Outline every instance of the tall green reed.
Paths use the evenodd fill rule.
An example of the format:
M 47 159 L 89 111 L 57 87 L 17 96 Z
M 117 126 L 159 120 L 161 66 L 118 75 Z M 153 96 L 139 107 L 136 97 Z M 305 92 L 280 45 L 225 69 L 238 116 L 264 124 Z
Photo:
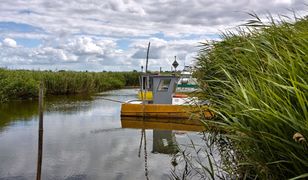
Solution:
M 199 68 L 197 75 L 202 85 L 204 97 L 211 100 L 212 104 L 211 108 L 215 111 L 217 116 L 214 121 L 206 121 L 207 126 L 222 130 L 231 141 L 234 152 L 232 155 L 236 157 L 236 167 L 232 161 L 225 161 L 225 169 L 239 178 L 250 179 L 258 178 L 265 179 L 279 179 L 308 177 L 308 158 L 307 154 L 308 122 L 307 102 L 308 90 L 308 18 L 297 19 L 293 24 L 282 20 L 278 22 L 273 20 L 268 24 L 263 23 L 257 16 L 252 15 L 256 18 L 234 32 L 228 32 L 221 35 L 222 41 L 204 43 L 197 59 Z
M 85 72 L 63 71 L 56 72 L 46 71 L 15 70 L 0 69 L 0 101 L 6 101 L 10 99 L 23 99 L 36 97 L 38 93 L 38 86 L 40 81 L 44 82 L 47 94 L 52 95 L 74 94 L 100 92 L 108 90 L 123 88 L 125 86 L 134 86 L 138 85 L 139 72 Z

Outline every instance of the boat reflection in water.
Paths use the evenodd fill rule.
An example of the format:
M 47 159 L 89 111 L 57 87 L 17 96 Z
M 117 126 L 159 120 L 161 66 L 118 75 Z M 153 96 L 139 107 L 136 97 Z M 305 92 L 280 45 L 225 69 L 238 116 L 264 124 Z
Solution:
M 146 129 L 161 130 L 167 130 L 188 131 L 192 131 L 199 132 L 205 130 L 200 121 L 201 120 L 193 119 L 167 119 L 159 118 L 161 119 L 153 118 L 147 118 L 145 119 L 141 117 L 121 117 L 121 124 L 122 128 Z
M 176 131 L 191 131 L 200 132 L 205 130 L 200 121 L 195 119 L 161 119 L 149 118 L 143 119 L 145 118 L 127 117 L 122 117 L 121 122 L 122 128 L 130 128 L 146 130 L 147 129 L 153 129 L 153 148 L 152 153 L 174 154 L 178 152 L 178 148 L 176 144 L 175 135 Z
M 184 133 L 188 131 L 201 132 L 205 130 L 200 121 L 195 119 L 163 119 L 130 117 L 121 117 L 121 124 L 122 128 L 141 129 L 141 137 L 139 150 L 138 157 L 140 157 L 142 146 L 143 143 L 144 151 L 145 171 L 145 175 L 148 180 L 148 168 L 146 142 L 147 141 L 146 136 L 145 130 L 153 130 L 153 140 L 152 149 L 151 153 L 156 154 L 156 153 L 172 155 L 176 155 L 180 150 L 180 149 L 176 140 L 175 134 L 180 132 Z
M 170 130 L 153 130 L 153 144 L 152 153 L 171 154 L 175 154 L 179 152 L 179 149 L 177 145 L 174 132 L 173 132 Z

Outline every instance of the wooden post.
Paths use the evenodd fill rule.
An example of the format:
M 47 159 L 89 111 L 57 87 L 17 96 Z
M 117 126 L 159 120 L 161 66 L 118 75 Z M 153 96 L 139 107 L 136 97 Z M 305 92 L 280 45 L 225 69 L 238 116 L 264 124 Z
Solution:
M 43 145 L 43 105 L 44 87 L 43 82 L 40 83 L 39 94 L 39 120 L 38 137 L 38 147 L 37 164 L 37 169 L 36 180 L 41 180 L 42 161 Z

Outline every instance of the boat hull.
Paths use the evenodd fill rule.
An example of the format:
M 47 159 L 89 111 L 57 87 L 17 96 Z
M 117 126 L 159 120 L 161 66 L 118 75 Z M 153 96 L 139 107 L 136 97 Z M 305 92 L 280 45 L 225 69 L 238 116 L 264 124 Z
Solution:
M 170 118 L 189 119 L 202 118 L 211 119 L 213 116 L 213 114 L 207 107 L 203 106 L 187 106 L 181 105 L 161 104 L 122 104 L 121 109 L 121 116 L 124 117 L 137 117 L 158 118 Z

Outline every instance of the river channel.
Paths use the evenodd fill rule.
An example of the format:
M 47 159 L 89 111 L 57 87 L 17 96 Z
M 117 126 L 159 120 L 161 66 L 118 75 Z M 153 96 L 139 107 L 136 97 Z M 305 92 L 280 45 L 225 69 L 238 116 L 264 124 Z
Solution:
M 181 162 L 175 158 L 179 152 L 191 143 L 191 140 L 197 142 L 201 140 L 201 134 L 197 132 L 193 132 L 152 129 L 148 127 L 145 131 L 131 123 L 131 124 L 125 128 L 121 122 L 120 112 L 121 104 L 117 102 L 105 100 L 105 98 L 121 101 L 136 99 L 137 89 L 123 89 L 121 90 L 110 91 L 91 96 L 67 96 L 49 97 L 45 98 L 44 117 L 44 127 L 42 173 L 42 179 L 76 180 L 85 179 L 114 179 L 118 180 L 123 179 L 133 180 L 140 179 L 173 179 L 175 171 Z M 27 100 L 23 101 L 16 101 L 0 104 L 0 180 L 29 180 L 35 179 L 37 163 L 38 125 L 38 105 L 37 100 Z

